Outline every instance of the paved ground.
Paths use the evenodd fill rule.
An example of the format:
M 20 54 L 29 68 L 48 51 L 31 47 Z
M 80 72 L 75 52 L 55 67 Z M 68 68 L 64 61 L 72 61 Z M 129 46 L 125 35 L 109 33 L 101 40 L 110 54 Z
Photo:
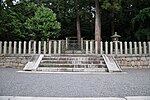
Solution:
M 79 73 L 81 74 L 70 74 L 60 73 L 62 74 L 54 73 L 27 73 L 19 72 L 18 73 L 16 69 L 8 68 L 0 68 L 0 96 L 28 96 L 49 97 L 111 97 L 115 97 L 136 96 L 150 96 L 150 69 L 136 70 L 123 70 L 127 73 L 123 73 L 115 74 L 116 73 L 110 74 L 104 74 L 106 73 L 99 74 L 93 73 L 95 74 L 88 74 L 90 73 L 85 74 Z

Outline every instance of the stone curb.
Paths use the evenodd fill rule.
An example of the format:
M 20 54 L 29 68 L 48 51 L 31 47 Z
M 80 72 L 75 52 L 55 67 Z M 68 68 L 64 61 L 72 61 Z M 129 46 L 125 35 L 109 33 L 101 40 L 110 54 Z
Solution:
M 88 97 L 90 98 L 77 98 L 69 97 L 71 98 L 63 97 L 28 97 L 14 96 L 0 96 L 0 100 L 150 100 L 150 96 L 128 96 L 123 98 L 119 97 L 106 97 L 92 98 Z

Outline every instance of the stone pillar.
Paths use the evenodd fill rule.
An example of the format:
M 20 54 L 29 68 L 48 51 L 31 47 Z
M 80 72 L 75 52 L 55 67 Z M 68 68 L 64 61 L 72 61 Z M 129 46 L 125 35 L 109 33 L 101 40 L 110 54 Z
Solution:
M 83 45 L 84 41 L 83 43 L 83 38 L 81 38 L 81 50 L 83 50 Z
M 18 53 L 17 52 L 17 48 L 16 47 L 17 43 L 18 42 L 14 41 L 14 54 Z
M 4 49 L 3 53 L 6 54 L 7 52 L 7 41 L 4 41 Z
M 68 48 L 68 38 L 66 38 L 66 51 Z
M 148 52 L 150 55 L 150 42 L 148 42 Z
M 26 54 L 26 46 L 27 42 L 25 40 L 24 42 L 23 53 L 24 54 Z
M 95 43 L 95 54 L 98 54 L 98 44 L 96 40 Z
M 39 41 L 38 44 L 38 54 L 41 54 L 41 41 Z
M 0 54 L 2 54 L 2 42 L 0 40 Z
M 139 46 L 139 54 L 142 54 L 142 49 L 141 42 L 138 42 Z
M 9 41 L 9 54 L 13 53 L 12 52 L 12 43 L 13 42 Z
M 132 53 L 132 42 L 129 42 L 129 49 L 131 55 Z
M 91 39 L 90 44 L 90 52 L 92 55 L 93 51 L 93 41 Z
M 110 42 L 110 54 L 113 54 L 113 42 Z
M 28 48 L 28 54 L 31 54 L 31 41 L 29 41 Z
M 54 41 L 54 54 L 58 53 L 57 52 L 57 41 Z
M 100 45 L 100 54 L 103 54 L 103 42 L 101 40 Z
M 105 54 L 108 54 L 108 42 L 106 40 L 105 45 Z
M 123 49 L 122 42 L 120 42 L 120 54 L 123 54 Z
M 61 54 L 61 40 L 59 40 L 58 43 L 58 54 Z
M 49 52 L 47 53 L 51 54 L 51 46 L 52 42 L 50 40 L 49 43 Z
M 44 41 L 44 52 L 42 53 L 46 54 L 46 41 Z
M 18 54 L 21 54 L 21 46 L 22 42 L 20 41 L 19 40 L 19 45 Z
M 88 54 L 88 41 L 86 41 L 86 54 Z
M 115 41 L 115 54 L 118 54 L 118 41 Z
M 128 54 L 127 46 L 127 42 L 126 41 L 124 42 L 125 46 L 125 54 Z
M 143 42 L 144 54 L 147 54 L 147 49 L 146 42 Z
M 34 43 L 33 46 L 33 53 L 36 54 L 36 41 L 32 42 Z
M 134 54 L 137 54 L 137 42 L 134 42 Z

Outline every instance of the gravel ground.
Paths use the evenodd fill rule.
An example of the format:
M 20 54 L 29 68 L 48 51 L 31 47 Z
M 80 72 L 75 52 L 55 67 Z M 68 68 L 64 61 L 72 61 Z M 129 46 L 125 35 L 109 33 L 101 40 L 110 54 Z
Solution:
M 108 96 L 115 97 L 136 96 L 150 96 L 150 69 L 145 69 L 139 70 L 141 69 L 123 70 L 127 73 L 111 74 L 82 74 L 57 74 L 43 73 L 45 74 L 39 73 L 21 73 L 17 72 L 17 69 L 7 68 L 0 68 L 0 96 L 28 96 L 49 97 L 110 97 Z

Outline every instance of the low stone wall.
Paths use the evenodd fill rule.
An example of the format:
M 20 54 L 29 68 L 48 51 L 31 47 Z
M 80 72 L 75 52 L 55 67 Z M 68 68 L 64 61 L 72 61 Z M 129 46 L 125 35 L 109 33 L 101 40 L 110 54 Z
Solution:
M 33 55 L 29 55 L 15 54 L 1 54 L 0 57 L 0 67 L 5 67 L 10 68 L 8 67 L 13 68 L 19 68 L 20 69 L 21 68 L 22 69 L 29 60 L 30 62 L 30 60 L 32 56 Z
M 121 67 L 122 69 L 129 68 L 150 68 L 150 55 L 116 55 L 115 57 L 118 63 Z M 24 54 L 0 54 L 0 67 L 9 67 L 20 68 L 22 69 L 28 61 L 30 61 L 32 56 L 34 55 L 29 54 L 31 55 L 27 54 L 23 55 Z
M 150 68 L 150 55 L 119 55 L 115 56 L 115 57 L 118 63 L 121 67 L 121 68 L 125 69 L 126 68 Z

